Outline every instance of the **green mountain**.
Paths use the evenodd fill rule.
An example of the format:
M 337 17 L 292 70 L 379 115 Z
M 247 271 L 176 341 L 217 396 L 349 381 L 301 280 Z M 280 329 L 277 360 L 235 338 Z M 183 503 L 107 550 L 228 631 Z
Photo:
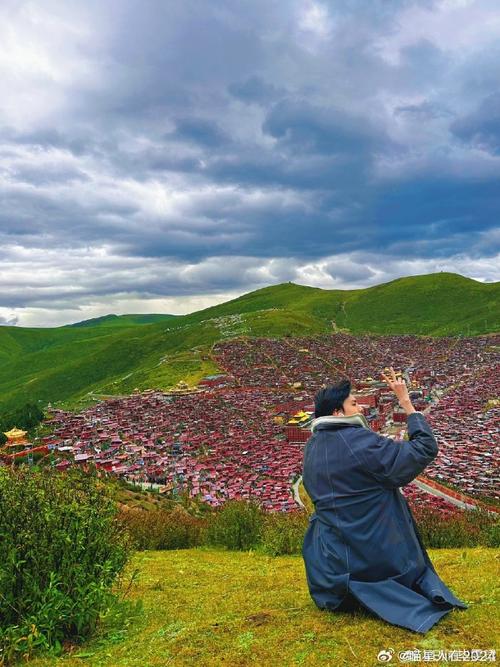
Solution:
M 72 324 L 64 325 L 64 327 L 71 327 L 110 326 L 114 327 L 121 326 L 132 326 L 136 324 L 147 324 L 160 321 L 163 321 L 174 318 L 179 316 L 168 314 L 130 314 L 122 315 L 110 314 L 107 315 L 78 322 Z
M 354 290 L 326 290 L 287 283 L 266 287 L 221 304 L 183 316 L 133 315 L 104 317 L 70 326 L 44 328 L 0 327 L 0 414 L 28 402 L 41 404 L 60 402 L 67 407 L 83 406 L 100 395 L 129 393 L 136 388 L 169 388 L 181 379 L 194 383 L 205 375 L 219 370 L 210 356 L 210 348 L 217 340 L 240 336 L 308 336 L 340 330 L 350 333 L 445 335 L 476 335 L 500 331 L 500 283 L 481 283 L 457 274 L 442 273 L 402 278 L 369 288 Z M 143 318 L 161 318 L 147 324 Z

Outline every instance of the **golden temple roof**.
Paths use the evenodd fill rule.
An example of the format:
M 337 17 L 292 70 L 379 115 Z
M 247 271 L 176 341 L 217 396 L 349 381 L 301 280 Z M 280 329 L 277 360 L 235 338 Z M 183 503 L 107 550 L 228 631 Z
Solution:
M 17 428 L 18 427 L 13 427 L 12 429 L 6 432 L 4 432 L 4 435 L 10 440 L 14 440 L 19 439 L 23 437 L 27 434 L 27 431 L 22 430 Z

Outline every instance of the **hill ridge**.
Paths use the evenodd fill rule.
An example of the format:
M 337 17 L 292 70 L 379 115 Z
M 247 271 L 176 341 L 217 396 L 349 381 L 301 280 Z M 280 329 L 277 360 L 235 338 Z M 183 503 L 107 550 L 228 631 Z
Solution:
M 50 401 L 65 401 L 70 406 L 89 399 L 92 394 L 130 393 L 134 388 L 169 388 L 182 379 L 194 384 L 205 375 L 221 371 L 207 353 L 214 342 L 244 334 L 253 337 L 315 336 L 339 331 L 355 335 L 368 334 L 377 335 L 478 336 L 500 331 L 500 283 L 483 283 L 452 273 L 441 273 L 411 276 L 357 290 L 326 290 L 287 282 L 262 288 L 223 303 L 184 315 L 158 315 L 158 321 L 146 322 L 139 315 L 110 317 L 115 326 L 100 322 L 84 326 L 66 326 L 51 328 L 0 327 L 0 415 L 28 402 L 44 405 Z

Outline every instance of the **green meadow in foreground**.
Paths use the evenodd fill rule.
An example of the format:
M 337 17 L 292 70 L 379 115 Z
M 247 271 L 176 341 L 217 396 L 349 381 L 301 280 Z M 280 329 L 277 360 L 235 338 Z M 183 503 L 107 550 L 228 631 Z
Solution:
M 477 335 L 500 331 L 500 283 L 483 283 L 452 273 L 442 273 L 402 278 L 368 288 L 353 290 L 327 290 L 287 283 L 266 287 L 221 304 L 183 316 L 161 315 L 111 315 L 57 328 L 0 327 L 0 414 L 7 414 L 28 402 L 45 406 L 48 402 L 72 409 L 82 408 L 103 396 L 129 394 L 135 389 L 169 389 L 181 379 L 194 386 L 205 375 L 221 371 L 209 352 L 215 342 L 240 336 L 256 337 L 319 336 L 339 330 L 352 334 L 405 334 L 439 336 Z
M 70 653 L 58 658 L 41 657 L 28 662 L 32 667 L 69 666 L 147 667 L 173 665 L 274 667 L 283 665 L 371 667 L 378 664 L 377 653 L 383 649 L 393 648 L 396 652 L 406 649 L 498 649 L 494 638 L 500 636 L 498 599 L 495 595 L 499 572 L 499 551 L 491 548 L 429 550 L 429 554 L 439 574 L 452 590 L 470 606 L 467 610 L 454 610 L 444 617 L 425 636 L 387 624 L 363 611 L 333 613 L 317 609 L 309 595 L 302 556 L 269 556 L 253 551 L 235 552 L 199 547 L 193 549 L 136 552 L 128 567 L 129 575 L 138 570 L 127 596 L 131 601 L 141 599 L 144 605 L 125 623 L 109 624 L 100 635 L 83 646 L 69 646 Z M 427 664 L 441 665 L 449 663 L 435 661 Z M 395 654 L 392 664 L 400 664 Z

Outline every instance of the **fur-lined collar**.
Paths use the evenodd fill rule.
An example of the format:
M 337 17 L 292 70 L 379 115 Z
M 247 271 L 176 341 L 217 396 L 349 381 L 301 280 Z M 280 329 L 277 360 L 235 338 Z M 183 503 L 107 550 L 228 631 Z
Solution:
M 348 425 L 361 426 L 370 430 L 372 430 L 366 418 L 363 414 L 359 413 L 351 416 L 324 416 L 313 419 L 310 426 L 310 430 L 314 433 L 318 425 L 327 424 L 344 424 Z

